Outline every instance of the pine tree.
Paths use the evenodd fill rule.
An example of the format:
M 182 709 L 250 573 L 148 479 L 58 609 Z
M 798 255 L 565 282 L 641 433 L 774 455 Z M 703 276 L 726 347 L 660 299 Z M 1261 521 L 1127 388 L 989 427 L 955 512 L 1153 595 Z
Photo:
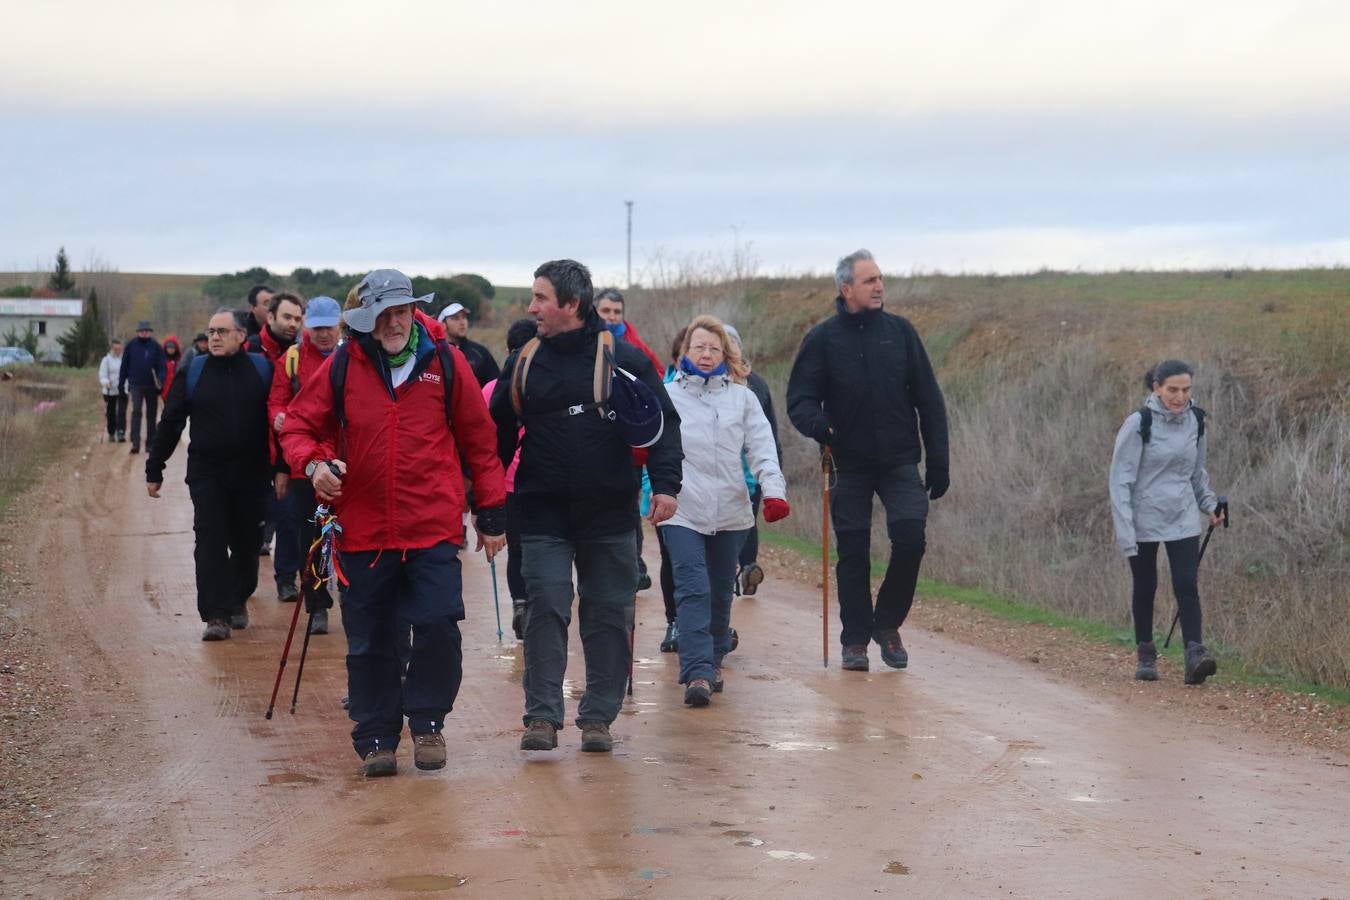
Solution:
M 58 252 L 55 269 L 49 278 L 48 284 L 51 289 L 57 292 L 58 296 L 68 296 L 75 290 L 75 282 L 71 274 L 67 255 L 63 245 Z
M 108 339 L 99 314 L 96 289 L 91 288 L 89 298 L 75 327 L 56 339 L 61 347 L 63 364 L 73 367 L 83 367 L 95 364 L 106 349 Z

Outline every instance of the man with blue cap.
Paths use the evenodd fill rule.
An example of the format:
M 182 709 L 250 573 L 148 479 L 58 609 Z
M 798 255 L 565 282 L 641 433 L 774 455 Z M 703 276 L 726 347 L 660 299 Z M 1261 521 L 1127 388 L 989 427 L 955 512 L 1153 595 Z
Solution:
M 268 418 L 275 432 L 280 433 L 291 401 L 317 372 L 338 345 L 341 311 L 336 299 L 320 295 L 309 300 L 304 313 L 304 330 L 300 338 L 286 350 L 279 365 L 275 369 L 268 401 Z M 333 601 L 324 588 L 316 589 L 306 583 L 305 556 L 315 537 L 315 524 L 312 520 L 316 503 L 313 487 L 305 477 L 302 465 L 291 465 L 289 473 L 276 473 L 277 492 L 283 495 L 289 490 L 296 511 L 301 587 L 308 611 L 314 614 L 310 627 L 311 634 L 328 634 L 328 611 Z M 295 595 L 282 596 L 286 600 L 295 601 Z

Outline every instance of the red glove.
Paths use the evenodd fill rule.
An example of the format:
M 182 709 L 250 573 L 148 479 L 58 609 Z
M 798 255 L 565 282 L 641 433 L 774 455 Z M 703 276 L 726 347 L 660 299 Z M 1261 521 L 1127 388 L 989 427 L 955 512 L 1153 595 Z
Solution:
M 770 523 L 778 521 L 787 517 L 790 515 L 790 507 L 787 501 L 776 498 L 766 498 L 763 503 L 763 513 L 765 521 Z

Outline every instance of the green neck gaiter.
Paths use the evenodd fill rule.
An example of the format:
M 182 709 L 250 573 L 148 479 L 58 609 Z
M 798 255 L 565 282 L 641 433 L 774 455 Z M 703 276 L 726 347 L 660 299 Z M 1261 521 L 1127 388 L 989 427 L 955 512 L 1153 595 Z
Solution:
M 390 367 L 395 368 L 403 365 L 411 358 L 415 351 L 417 345 L 419 333 L 417 322 L 414 322 L 410 331 L 408 343 L 403 349 L 396 354 L 386 354 Z

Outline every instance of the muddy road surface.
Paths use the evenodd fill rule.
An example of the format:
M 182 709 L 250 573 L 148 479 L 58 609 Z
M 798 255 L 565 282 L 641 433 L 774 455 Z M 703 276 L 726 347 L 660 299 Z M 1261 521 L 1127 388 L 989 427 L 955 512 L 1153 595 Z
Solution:
M 167 474 L 164 500 L 144 496 L 142 458 L 118 446 L 95 445 L 49 483 L 43 513 L 26 525 L 26 564 L 49 574 L 24 600 L 25 626 L 40 637 L 71 694 L 70 724 L 53 721 L 42 745 L 58 805 L 50 821 L 2 848 L 0 890 L 4 896 L 237 897 L 272 895 L 525 897 L 840 898 L 871 896 L 1350 896 L 1350 775 L 1344 761 L 1240 730 L 1204 725 L 1100 696 L 1024 664 L 920 631 L 907 632 L 912 668 L 902 672 L 879 667 L 864 675 L 821 666 L 819 593 L 771 575 L 755 598 L 738 599 L 733 618 L 742 640 L 726 667 L 726 691 L 703 711 L 683 707 L 675 657 L 656 652 L 665 621 L 657 590 L 639 598 L 635 694 L 616 723 L 613 755 L 581 754 L 577 729 L 566 728 L 555 753 L 520 753 L 521 653 L 509 634 L 498 643 L 488 566 L 476 555 L 465 560 L 464 686 L 446 729 L 450 765 L 436 774 L 416 771 L 405 742 L 396 778 L 365 781 L 348 739 L 343 639 L 335 609 L 333 635 L 313 638 L 296 712 L 263 718 L 292 606 L 276 602 L 266 559 L 250 627 L 226 643 L 202 643 L 194 602 L 191 521 L 181 450 Z M 573 626 L 569 717 L 584 671 Z

